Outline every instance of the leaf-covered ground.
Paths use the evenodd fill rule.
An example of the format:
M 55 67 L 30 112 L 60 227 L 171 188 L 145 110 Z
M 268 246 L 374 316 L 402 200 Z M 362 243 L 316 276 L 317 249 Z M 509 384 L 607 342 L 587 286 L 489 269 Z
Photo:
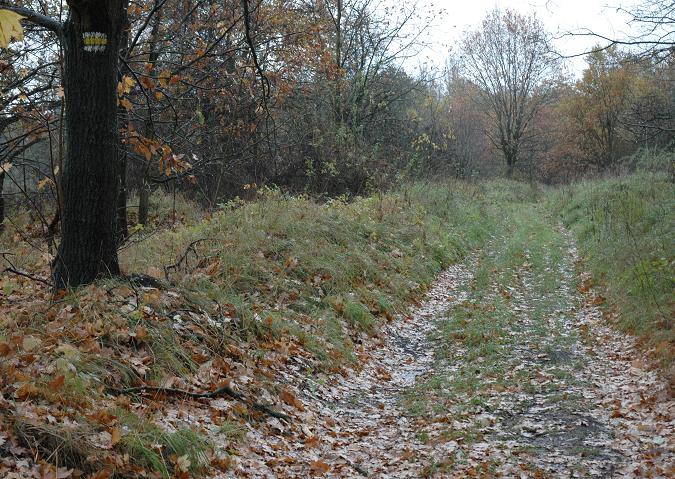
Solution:
M 302 366 L 286 374 L 300 405 L 292 425 L 269 419 L 266 428 L 250 431 L 238 450 L 234 469 L 223 477 L 306 477 L 312 475 L 342 477 L 672 477 L 675 442 L 674 404 L 668 384 L 649 368 L 632 340 L 611 330 L 599 307 L 605 299 L 593 290 L 570 235 L 551 225 L 535 207 L 511 214 L 511 228 L 494 237 L 482 253 L 443 272 L 422 303 L 382 329 L 378 337 L 363 344 L 363 369 L 310 382 L 301 372 Z
M 1 478 L 142 477 L 280 478 L 287 477 L 673 477 L 675 406 L 670 385 L 632 338 L 613 330 L 614 314 L 586 269 L 572 237 L 522 186 L 493 184 L 486 188 L 422 191 L 421 197 L 396 196 L 360 204 L 324 206 L 278 198 L 238 209 L 154 243 L 153 250 L 196 242 L 182 269 L 156 285 L 110 280 L 55 299 L 47 287 L 26 278 L 2 278 L 2 320 L 0 324 L 0 474 Z M 160 264 L 147 252 L 132 252 L 150 265 Z

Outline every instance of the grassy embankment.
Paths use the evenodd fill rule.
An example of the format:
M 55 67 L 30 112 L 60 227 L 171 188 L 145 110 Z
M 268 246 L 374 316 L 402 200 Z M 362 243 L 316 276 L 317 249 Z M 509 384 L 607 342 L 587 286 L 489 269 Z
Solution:
M 454 182 L 447 185 L 419 185 L 391 194 L 384 194 L 347 203 L 339 201 L 317 204 L 309 199 L 289 197 L 277 192 L 262 193 L 256 202 L 246 204 L 230 203 L 203 222 L 162 236 L 126 250 L 122 258 L 125 270 L 143 272 L 185 257 L 178 267 L 169 271 L 169 278 L 190 297 L 206 308 L 215 303 L 234 308 L 240 329 L 239 336 L 251 340 L 259 333 L 279 332 L 294 335 L 312 352 L 324 360 L 347 360 L 351 353 L 350 334 L 356 331 L 373 332 L 381 322 L 390 319 L 431 282 L 443 266 L 460 259 L 471 249 L 482 245 L 492 221 L 478 198 L 479 188 Z M 187 245 L 195 248 L 184 257 Z
M 675 185 L 670 176 L 663 173 L 640 172 L 630 176 L 582 182 L 560 190 L 550 196 L 548 202 L 551 209 L 575 235 L 582 253 L 596 281 L 607 296 L 607 310 L 616 314 L 617 326 L 622 330 L 636 335 L 644 347 L 652 350 L 665 368 L 672 367 L 675 338 L 673 331 L 673 317 L 675 274 Z
M 8 431 L 43 458 L 57 458 L 59 464 L 88 471 L 111 467 L 119 477 L 135 477 L 141 465 L 169 477 L 187 462 L 192 473 L 198 475 L 208 456 L 202 432 L 183 428 L 169 433 L 154 425 L 153 412 L 163 405 L 140 395 L 114 392 L 141 384 L 170 385 L 199 391 L 231 380 L 253 398 L 264 388 L 274 395 L 281 388 L 262 374 L 280 347 L 309 357 L 314 370 L 337 370 L 355 358 L 354 349 L 361 335 L 371 334 L 422 293 L 442 267 L 461 258 L 486 240 L 494 222 L 484 204 L 480 187 L 458 183 L 442 185 L 416 185 L 397 192 L 349 202 L 335 201 L 323 204 L 270 191 L 251 203 L 231 203 L 196 224 L 179 226 L 122 249 L 121 258 L 125 270 L 163 276 L 164 285 L 157 290 L 142 289 L 123 280 L 108 280 L 67 294 L 54 301 L 48 287 L 21 277 L 5 275 L 0 281 L 2 312 L 0 323 L 1 385 L 4 398 L 1 430 Z M 1 241 L 14 252 L 19 267 L 46 276 L 48 256 L 37 253 L 10 226 Z M 256 415 L 243 408 L 220 420 L 222 434 L 238 436 L 237 423 Z M 238 385 L 238 376 L 254 377 L 253 383 Z M 191 214 L 180 206 L 179 218 Z

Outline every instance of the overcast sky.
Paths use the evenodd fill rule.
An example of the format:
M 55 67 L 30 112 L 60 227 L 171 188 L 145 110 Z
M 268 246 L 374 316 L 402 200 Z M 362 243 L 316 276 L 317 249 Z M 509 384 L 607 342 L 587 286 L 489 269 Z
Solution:
M 629 17 L 623 12 L 617 12 L 617 6 L 630 7 L 635 1 L 618 0 L 457 0 L 419 0 L 418 7 L 423 10 L 444 11 L 443 15 L 437 16 L 436 24 L 431 29 L 427 38 L 431 45 L 424 52 L 423 57 L 428 57 L 429 62 L 442 67 L 451 47 L 456 44 L 463 31 L 477 27 L 488 12 L 497 6 L 503 9 L 508 8 L 524 13 L 536 12 L 537 16 L 551 33 L 558 36 L 566 32 L 586 29 L 610 37 L 622 37 L 631 29 L 626 23 Z M 596 38 L 586 37 L 565 37 L 556 41 L 555 45 L 558 50 L 567 55 L 580 54 L 599 42 Z M 582 57 L 571 61 L 571 68 L 577 75 L 583 69 L 585 64 Z

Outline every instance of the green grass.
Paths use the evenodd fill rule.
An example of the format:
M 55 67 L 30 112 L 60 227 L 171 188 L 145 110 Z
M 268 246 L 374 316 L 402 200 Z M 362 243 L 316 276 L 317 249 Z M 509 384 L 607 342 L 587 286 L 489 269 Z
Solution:
M 355 359 L 354 345 L 362 335 L 375 334 L 382 324 L 405 310 L 410 301 L 420 297 L 444 267 L 484 244 L 494 226 L 484 186 L 451 182 L 431 185 L 411 185 L 394 192 L 348 202 L 337 200 L 321 203 L 306 197 L 293 197 L 271 190 L 260 192 L 255 202 L 232 201 L 211 214 L 196 212 L 203 220 L 195 222 L 188 202 L 177 201 L 180 225 L 164 221 L 174 203 L 158 192 L 152 195 L 158 214 L 152 225 L 173 225 L 139 232 L 119 253 L 125 272 L 156 275 L 168 270 L 166 291 L 145 290 L 129 284 L 125 278 L 110 279 L 73 291 L 58 300 L 61 307 L 57 314 L 66 332 L 61 341 L 74 344 L 72 353 L 53 350 L 59 373 L 66 375 L 62 390 L 49 392 L 50 375 L 41 379 L 39 397 L 87 410 L 100 403 L 111 404 L 105 387 L 120 389 L 145 383 L 158 384 L 177 377 L 191 385 L 202 360 L 240 354 L 257 364 L 264 364 L 279 339 L 303 347 L 316 357 L 306 373 L 327 369 L 334 370 Z M 128 410 L 116 412 L 122 436 L 114 448 L 125 467 L 135 463 L 168 478 L 175 474 L 178 458 L 183 469 L 189 460 L 190 473 L 198 475 L 210 448 L 201 430 L 168 430 L 141 414 L 145 409 L 134 407 L 145 400 L 133 396 Z M 14 308 L 0 325 L 0 339 L 10 338 L 8 328 L 19 324 L 31 332 L 42 331 L 46 316 L 40 310 L 29 316 Z M 57 432 L 42 431 L 42 457 L 50 457 L 54 451 L 63 449 Z M 80 348 L 79 330 L 89 327 L 103 350 Z M 48 269 L 44 256 L 20 264 L 31 271 Z M 84 432 L 70 442 L 96 432 L 97 424 L 82 418 Z M 236 440 L 243 432 L 226 424 L 219 433 Z M 88 454 L 73 454 L 73 463 L 81 469 L 88 465 Z M 3 296 L 20 287 L 17 280 L 3 283 Z M 120 478 L 131 472 L 126 469 L 115 472 Z M 27 257 L 22 250 L 13 247 L 19 257 Z M 12 239 L 6 230 L 1 240 Z M 198 312 L 198 321 L 189 313 Z
M 647 348 L 654 348 L 658 357 L 664 366 L 672 365 L 674 340 L 672 315 L 675 257 L 675 185 L 666 173 L 647 173 L 642 172 L 630 176 L 580 183 L 552 194 L 548 201 L 550 208 L 574 232 L 585 260 L 595 279 L 606 291 L 609 307 L 618 314 L 618 325 L 624 330 L 637 335 Z
M 202 436 L 193 430 L 184 428 L 171 432 L 163 430 L 141 417 L 120 408 L 117 412 L 118 419 L 125 430 L 118 447 L 130 456 L 134 464 L 142 465 L 160 473 L 163 478 L 174 477 L 175 464 L 178 458 L 183 458 L 189 462 L 188 470 L 193 475 L 198 475 L 207 463 L 206 452 L 208 448 L 208 444 Z
M 499 181 L 489 183 L 488 208 L 495 221 L 493 233 L 472 264 L 473 280 L 464 286 L 469 299 L 454 306 L 437 323 L 440 340 L 437 352 L 437 371 L 411 389 L 405 397 L 410 415 L 445 416 L 451 411 L 455 418 L 469 417 L 475 409 L 489 410 L 494 391 L 514 391 L 531 392 L 530 377 L 534 374 L 532 368 L 516 369 L 523 361 L 522 350 L 557 350 L 563 348 L 565 342 L 574 338 L 560 336 L 561 321 L 555 321 L 556 311 L 570 308 L 570 298 L 561 287 L 561 283 L 575 279 L 561 277 L 561 269 L 571 267 L 566 238 L 541 202 L 541 192 L 526 185 L 514 182 Z M 463 441 L 478 441 L 481 434 L 461 431 Z M 514 306 L 528 306 L 526 314 Z M 459 432 L 448 429 L 448 436 L 453 437 Z
M 125 302 L 128 283 L 114 279 L 64 297 L 61 302 L 76 309 L 90 323 L 101 322 L 100 344 L 115 354 L 82 353 L 76 358 L 58 358 L 69 372 L 61 395 L 75 406 L 92 389 L 92 383 L 131 386 L 145 380 L 158 383 L 175 376 L 190 381 L 198 366 L 192 354 L 196 351 L 210 357 L 227 354 L 227 345 L 245 345 L 245 353 L 257 360 L 265 357 L 270 338 L 290 337 L 316 356 L 315 368 L 332 368 L 354 359 L 353 346 L 361 335 L 376 333 L 380 326 L 420 297 L 443 268 L 479 250 L 468 302 L 456 306 L 439 328 L 443 344 L 437 358 L 460 365 L 451 378 L 439 373 L 418 385 L 408 398 L 411 414 L 445 415 L 450 407 L 458 414 L 484 405 L 486 388 L 530 387 L 528 376 L 515 374 L 504 380 L 515 360 L 512 345 L 518 334 L 509 296 L 512 289 L 528 290 L 523 301 L 532 306 L 529 315 L 537 324 L 530 332 L 541 351 L 564 351 L 568 338 L 552 345 L 546 340 L 555 334 L 555 312 L 560 306 L 560 262 L 568 260 L 564 235 L 556 226 L 560 220 L 572 231 L 593 274 L 607 292 L 609 306 L 619 312 L 620 325 L 657 349 L 665 364 L 672 360 L 673 216 L 675 197 L 671 180 L 662 173 L 643 173 L 629 177 L 589 182 L 552 192 L 522 183 L 501 180 L 471 184 L 459 182 L 408 185 L 400 190 L 348 202 L 339 200 L 320 203 L 306 197 L 291 197 L 272 189 L 261 192 L 254 203 L 234 201 L 188 225 L 162 230 L 140 242 L 132 242 L 121 251 L 121 260 L 126 273 L 168 271 L 171 290 L 179 292 L 172 304 L 153 307 L 156 317 L 144 317 L 145 293 L 137 291 L 139 302 L 135 310 L 123 312 L 109 300 Z M 174 457 L 187 456 L 196 475 L 208 446 L 197 431 L 180 430 L 168 432 L 154 426 L 145 418 L 119 413 L 125 433 L 117 448 L 167 478 L 174 472 Z M 226 323 L 196 325 L 179 331 L 173 326 L 173 314 L 201 308 L 214 318 L 227 317 Z M 153 361 L 143 379 L 124 358 L 129 348 L 146 351 Z M 158 211 L 168 212 L 173 202 L 159 192 L 152 196 Z M 225 423 L 220 433 L 236 440 L 242 434 L 236 424 Z M 480 438 L 478 431 L 448 431 L 448 435 L 461 434 L 468 441 Z M 190 218 L 190 203 L 178 201 L 181 218 Z M 92 289 L 104 286 L 106 294 L 92 302 Z M 42 319 L 35 315 L 28 326 L 39 331 Z M 532 282 L 525 288 L 519 275 L 524 270 Z M 7 326 L 0 325 L 0 338 L 11 336 Z M 6 281 L 4 295 L 20 286 Z M 145 330 L 144 338 L 128 336 Z M 452 346 L 463 347 L 459 356 Z M 29 267 L 34 257 L 20 265 Z M 563 370 L 555 375 L 566 380 Z M 10 244 L 7 232 L 1 239 Z
M 122 259 L 125 271 L 142 271 L 175 263 L 192 243 L 197 241 L 186 260 L 170 271 L 169 277 L 191 301 L 209 310 L 216 303 L 236 317 L 237 328 L 229 332 L 231 341 L 248 340 L 286 334 L 294 336 L 321 359 L 330 363 L 351 359 L 352 337 L 361 332 L 372 333 L 385 321 L 404 309 L 409 301 L 424 291 L 443 267 L 462 258 L 469 251 L 482 245 L 492 228 L 493 220 L 486 208 L 486 199 L 484 187 L 452 182 L 447 184 L 413 185 L 399 191 L 348 202 L 335 200 L 323 205 L 305 197 L 291 197 L 274 190 L 264 191 L 254 203 L 230 202 L 198 225 L 164 233 L 123 250 Z

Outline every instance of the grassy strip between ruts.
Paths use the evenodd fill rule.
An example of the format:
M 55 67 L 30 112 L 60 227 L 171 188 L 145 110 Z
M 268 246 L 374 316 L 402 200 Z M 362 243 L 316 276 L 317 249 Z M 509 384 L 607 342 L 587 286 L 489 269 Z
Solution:
M 498 191 L 492 194 L 494 208 L 500 213 L 496 233 L 479 253 L 472 264 L 473 279 L 464 286 L 468 298 L 450 308 L 445 317 L 438 320 L 437 362 L 433 374 L 417 384 L 405 397 L 410 413 L 421 417 L 422 423 L 431 424 L 431 432 L 421 431 L 421 440 L 433 440 L 432 434 L 440 434 L 434 423 L 446 424 L 440 431 L 444 441 L 455 441 L 461 453 L 450 455 L 442 461 L 428 464 L 424 472 L 428 474 L 460 469 L 472 444 L 482 441 L 493 420 L 490 415 L 501 415 L 502 397 L 519 397 L 530 394 L 545 394 L 555 398 L 557 391 L 573 381 L 569 371 L 577 367 L 571 364 L 560 368 L 538 363 L 537 357 L 564 357 L 577 336 L 564 328 L 564 315 L 570 315 L 577 304 L 569 293 L 576 285 L 566 239 L 546 210 L 533 196 L 528 194 L 517 196 Z M 487 474 L 498 466 L 495 458 L 487 458 L 483 465 Z M 538 381 L 546 365 L 546 374 L 556 378 L 544 386 Z M 557 407 L 562 408 L 570 398 L 565 397 Z M 569 277 L 563 277 L 562 270 L 566 270 Z

